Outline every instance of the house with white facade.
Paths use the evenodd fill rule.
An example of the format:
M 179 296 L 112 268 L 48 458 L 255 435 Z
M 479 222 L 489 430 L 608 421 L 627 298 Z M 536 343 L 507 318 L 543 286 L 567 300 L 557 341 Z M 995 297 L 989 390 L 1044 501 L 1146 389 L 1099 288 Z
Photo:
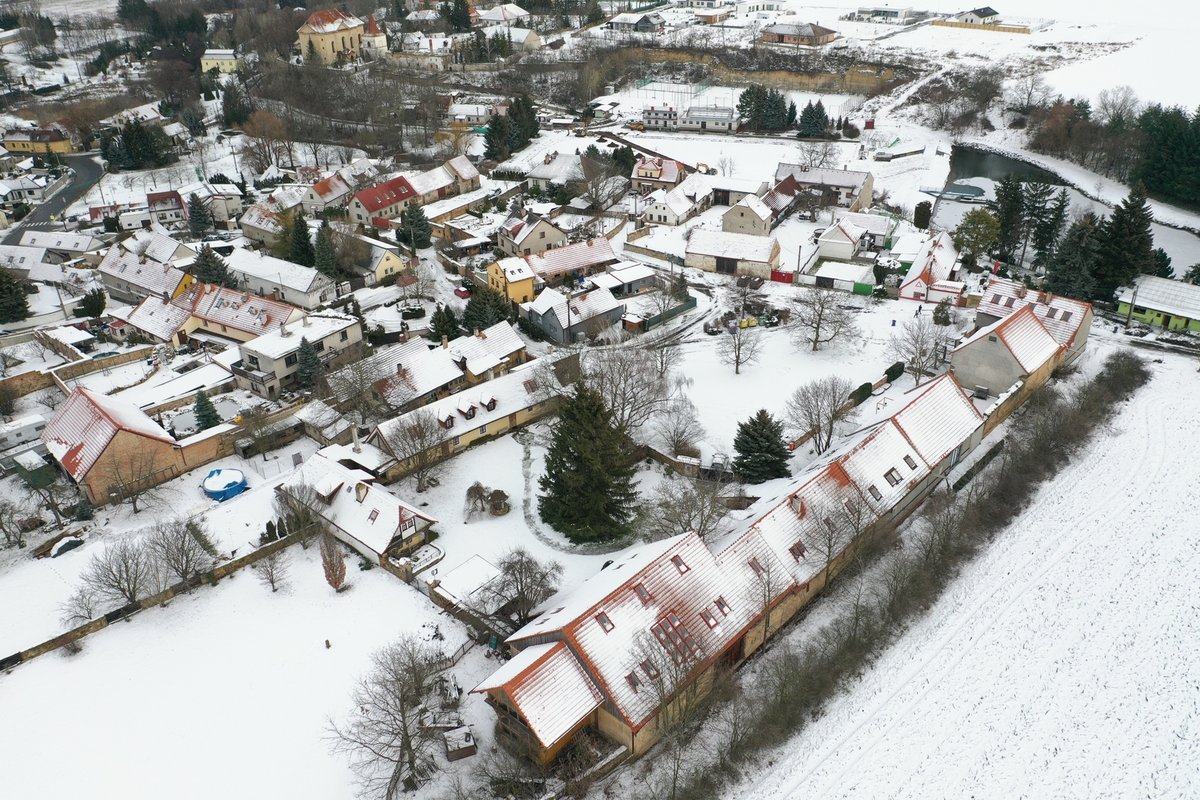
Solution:
M 229 272 L 237 281 L 237 288 L 244 289 L 260 296 L 267 296 L 306 310 L 312 310 L 327 303 L 336 298 L 335 283 L 333 279 L 315 269 L 271 256 L 260 250 L 253 251 L 242 248 L 234 248 L 224 259 Z
M 947 298 L 954 305 L 960 305 L 966 289 L 964 282 L 956 280 L 959 254 L 949 233 L 941 232 L 926 241 L 899 286 L 899 298 L 937 303 Z
M 240 359 L 232 364 L 232 368 L 239 386 L 265 398 L 274 399 L 286 391 L 299 387 L 297 373 L 300 365 L 299 350 L 302 340 L 307 340 L 316 349 L 323 369 L 333 369 L 357 358 L 361 350 L 361 326 L 356 317 L 330 312 L 319 312 L 301 315 L 298 321 L 278 325 L 275 330 L 238 344 Z

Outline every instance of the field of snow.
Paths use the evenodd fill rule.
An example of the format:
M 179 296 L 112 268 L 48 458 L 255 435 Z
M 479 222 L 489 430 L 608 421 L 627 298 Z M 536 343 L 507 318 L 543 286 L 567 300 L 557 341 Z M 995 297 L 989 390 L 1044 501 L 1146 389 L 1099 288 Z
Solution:
M 937 604 L 809 726 L 726 796 L 730 798 L 937 797 L 1190 797 L 1200 782 L 1200 707 L 1195 690 L 1200 678 L 1193 651 L 1200 634 L 1200 564 L 1191 498 L 1200 467 L 1171 444 L 1190 441 L 1200 418 L 1190 399 L 1200 386 L 1193 359 L 1163 356 L 1151 383 L 1050 483 L 1043 487 L 1025 512 L 972 563 Z M 1097 360 L 1113 344 L 1100 341 L 1088 359 Z
M 650 106 L 675 108 L 683 111 L 692 106 L 735 107 L 744 88 L 712 85 L 685 84 L 662 81 L 652 81 L 644 85 L 627 85 L 614 94 L 594 98 L 592 102 L 599 103 L 602 110 L 608 110 L 611 115 L 620 120 L 641 120 L 643 109 Z M 861 103 L 862 98 L 854 95 L 821 94 L 794 91 L 786 93 L 789 101 L 795 103 L 798 111 L 803 109 L 806 103 L 821 101 L 829 115 L 834 117 L 849 114 Z

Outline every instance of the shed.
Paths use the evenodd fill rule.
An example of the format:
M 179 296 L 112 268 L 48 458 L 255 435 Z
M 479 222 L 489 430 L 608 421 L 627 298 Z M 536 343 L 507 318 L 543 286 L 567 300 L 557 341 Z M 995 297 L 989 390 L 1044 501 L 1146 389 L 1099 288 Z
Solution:
M 851 292 L 862 295 L 870 295 L 874 287 L 874 278 L 873 267 L 853 263 L 837 261 L 825 261 L 814 274 L 817 287 L 830 288 Z

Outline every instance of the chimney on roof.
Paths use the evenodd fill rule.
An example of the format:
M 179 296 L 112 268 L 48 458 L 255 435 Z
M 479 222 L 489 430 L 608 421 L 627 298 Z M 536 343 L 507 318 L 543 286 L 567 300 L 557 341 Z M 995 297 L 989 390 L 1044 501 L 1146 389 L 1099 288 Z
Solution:
M 443 349 L 448 349 L 448 345 L 449 341 L 448 336 L 443 335 L 441 341 L 441 345 Z
M 309 315 L 305 313 L 302 317 L 302 325 L 305 327 L 309 327 L 310 323 L 309 322 Z
M 484 338 L 480 329 L 476 328 L 477 329 L 474 329 L 473 333 L 475 337 L 480 339 Z
M 361 445 L 357 425 L 352 425 L 352 436 L 353 444 L 352 449 L 354 453 L 361 453 Z
M 588 239 L 587 241 L 587 245 L 588 247 L 592 247 L 594 242 L 594 239 Z
M 355 486 L 356 502 L 361 503 L 365 500 L 369 487 L 365 482 L 360 481 Z
M 287 321 L 286 319 L 281 322 L 280 329 L 280 333 L 281 337 L 286 337 L 290 335 L 289 331 L 287 329 Z

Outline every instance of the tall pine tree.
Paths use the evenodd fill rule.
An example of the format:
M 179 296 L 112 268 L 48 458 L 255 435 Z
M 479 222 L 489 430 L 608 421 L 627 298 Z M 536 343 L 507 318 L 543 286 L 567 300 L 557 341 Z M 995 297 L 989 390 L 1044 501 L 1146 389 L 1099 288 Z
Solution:
M 538 499 L 539 511 L 543 519 L 575 542 L 607 541 L 624 535 L 633 516 L 636 496 L 634 485 L 634 465 L 626 450 L 626 442 L 614 425 L 611 411 L 600 394 L 581 382 L 576 387 L 575 395 L 564 400 L 546 459 L 546 472 L 538 481 L 542 493 Z
M 399 220 L 399 226 L 396 231 L 396 237 L 398 241 L 415 249 L 431 247 L 432 241 L 432 227 L 422 208 L 417 205 L 408 205 L 402 211 Z
M 209 429 L 221 423 L 221 418 L 214 405 L 203 390 L 199 390 L 196 394 L 193 412 L 196 420 L 197 429 L 201 431 Z
M 314 256 L 314 267 L 319 271 L 327 276 L 336 280 L 338 276 L 336 249 L 333 237 L 333 230 L 327 219 L 322 223 L 315 237 Z
M 993 246 L 998 257 L 1007 262 L 1013 261 L 1022 238 L 1024 214 L 1023 186 L 1014 175 L 1008 174 L 998 183 L 996 189 L 996 199 L 989 204 L 999 224 L 997 235 Z
M 508 116 L 493 115 L 490 119 L 484 135 L 485 150 L 484 155 L 486 159 L 497 161 L 505 161 L 511 154 L 510 138 L 512 130 L 512 123 Z
M 314 345 L 302 337 L 297 352 L 297 368 L 296 377 L 299 384 L 305 388 L 313 388 L 321 370 L 321 364 L 319 355 Z
M 229 273 L 226 263 L 208 244 L 204 244 L 200 249 L 190 269 L 191 274 L 198 282 L 236 288 L 236 279 Z
M 188 225 L 189 231 L 194 237 L 199 238 L 213 229 L 214 225 L 213 215 L 209 207 L 203 203 L 199 197 L 193 193 L 188 200 Z
M 315 251 L 308 226 L 302 212 L 297 210 L 293 216 L 287 251 L 287 260 L 309 267 L 313 267 L 315 263 Z
M 1066 189 L 1062 189 L 1055 197 L 1048 209 L 1035 224 L 1031 240 L 1036 254 L 1032 262 L 1035 270 L 1045 271 L 1052 260 L 1066 223 L 1069 206 L 1069 199 Z
M 452 309 L 446 305 L 440 305 L 430 317 L 428 337 L 435 342 L 440 342 L 443 338 L 451 340 L 461 335 L 461 328 L 457 317 Z
M 506 297 L 496 290 L 486 285 L 477 284 L 474 289 L 465 309 L 462 321 L 462 326 L 468 332 L 485 329 L 499 322 L 507 320 L 510 314 L 510 304 Z
M 1043 182 L 1029 182 L 1024 187 L 1022 202 L 1022 232 L 1021 251 L 1019 263 L 1024 264 L 1026 254 L 1034 232 L 1043 219 L 1053 210 L 1050 203 L 1053 192 L 1052 186 Z
M 0 323 L 9 323 L 24 320 L 29 316 L 29 308 L 27 296 L 23 285 L 14 272 L 8 269 L 0 268 Z
M 746 482 L 754 484 L 790 475 L 789 465 L 790 453 L 783 438 L 783 424 L 763 409 L 747 420 L 739 423 L 734 442 L 736 457 L 734 463 L 735 472 Z
M 1049 260 L 1045 288 L 1054 293 L 1089 301 L 1095 297 L 1096 285 L 1093 272 L 1101 244 L 1102 221 L 1089 212 L 1084 214 L 1070 226 Z
M 1145 187 L 1138 183 L 1102 226 L 1101 241 L 1094 272 L 1096 300 L 1109 300 L 1117 288 L 1128 284 L 1136 275 L 1154 272 L 1153 238 L 1151 224 L 1153 218 L 1146 201 Z

